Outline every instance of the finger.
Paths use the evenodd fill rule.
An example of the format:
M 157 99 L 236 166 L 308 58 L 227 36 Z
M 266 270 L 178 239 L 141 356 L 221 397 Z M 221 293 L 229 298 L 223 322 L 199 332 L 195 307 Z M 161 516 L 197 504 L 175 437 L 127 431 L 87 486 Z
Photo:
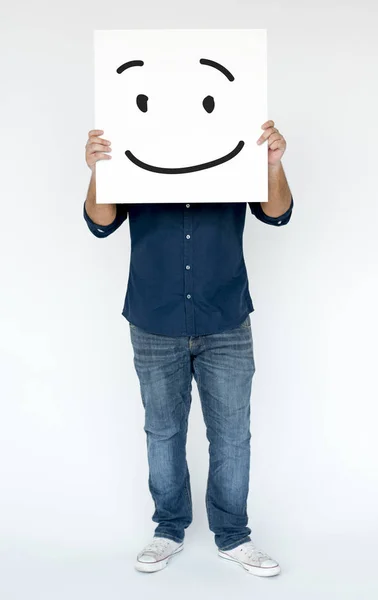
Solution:
M 283 136 L 279 133 L 274 133 L 268 137 L 268 143 L 269 147 L 271 144 L 272 143 L 278 140 L 284 139 L 283 138 Z
M 99 142 L 95 142 L 91 140 L 89 140 L 86 146 L 86 148 L 93 148 L 95 145 L 98 150 L 107 151 L 108 151 L 109 148 L 111 148 L 110 141 L 109 144 L 105 144 L 101 143 L 101 139 Z
M 259 144 L 263 142 L 273 133 L 278 133 L 278 131 L 275 127 L 271 127 L 267 129 L 264 132 L 257 141 L 258 145 Z
M 99 130 L 95 129 L 96 130 L 91 130 L 88 132 L 88 136 L 90 137 L 94 135 L 101 135 L 105 132 L 103 130 Z
M 275 150 L 279 149 L 281 150 L 285 150 L 286 146 L 286 144 L 284 140 L 276 140 L 278 141 L 274 141 L 269 147 L 270 150 Z
M 111 155 L 104 153 L 99 152 L 95 152 L 92 156 L 95 160 L 97 162 L 98 160 L 107 159 L 111 159 L 112 157 Z
M 110 146 L 105 146 L 101 144 L 91 143 L 86 146 L 88 153 L 92 153 L 98 151 L 104 152 L 106 149 L 106 152 L 110 152 L 111 150 Z
M 110 145 L 111 142 L 110 141 L 96 136 L 92 136 L 87 140 L 87 144 L 94 143 L 99 143 L 107 145 Z
M 274 122 L 273 120 L 269 120 L 267 121 L 263 124 L 261 128 L 264 129 L 265 129 L 269 127 L 274 127 Z

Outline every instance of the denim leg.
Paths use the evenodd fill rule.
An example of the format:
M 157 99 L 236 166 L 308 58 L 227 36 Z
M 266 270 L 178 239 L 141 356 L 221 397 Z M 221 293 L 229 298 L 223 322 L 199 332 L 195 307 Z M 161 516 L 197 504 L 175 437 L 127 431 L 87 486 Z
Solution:
M 253 375 L 255 370 L 250 316 L 240 326 L 222 333 L 196 337 L 194 341 L 192 351 L 194 355 L 194 376 L 197 382 L 209 445 L 209 469 L 206 494 L 206 504 L 209 526 L 215 537 L 215 542 L 220 550 L 229 550 L 250 539 L 251 530 L 248 526 L 247 501 L 249 486 L 250 462 L 250 399 Z
M 149 471 L 148 485 L 156 508 L 151 519 L 158 524 L 153 535 L 160 537 L 167 537 L 177 542 L 184 540 L 185 530 L 192 521 L 192 503 L 189 472 L 186 457 L 186 445 L 188 418 L 191 404 L 192 372 L 191 360 L 188 345 L 188 338 L 163 336 L 149 333 L 135 326 L 130 326 L 131 340 L 134 352 L 134 364 L 139 380 L 142 400 L 145 411 L 145 426 Z

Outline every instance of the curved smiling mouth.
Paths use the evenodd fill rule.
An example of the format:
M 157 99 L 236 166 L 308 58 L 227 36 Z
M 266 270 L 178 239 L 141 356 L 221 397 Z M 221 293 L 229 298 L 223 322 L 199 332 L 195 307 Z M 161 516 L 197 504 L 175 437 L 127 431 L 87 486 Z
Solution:
M 224 156 L 215 160 L 200 164 L 186 167 L 172 168 L 167 168 L 151 165 L 140 160 L 128 149 L 125 153 L 129 160 L 139 167 L 152 172 L 167 174 L 179 174 L 195 172 L 217 166 L 230 160 L 240 153 L 244 145 L 244 141 L 240 141 L 237 145 L 231 152 Z

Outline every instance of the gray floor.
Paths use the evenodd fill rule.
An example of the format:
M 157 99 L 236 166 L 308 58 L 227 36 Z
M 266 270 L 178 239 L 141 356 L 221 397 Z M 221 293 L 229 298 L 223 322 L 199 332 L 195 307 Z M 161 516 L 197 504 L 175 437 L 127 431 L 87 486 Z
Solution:
M 0 597 L 4 600 L 115 600 L 147 598 L 150 592 L 155 600 L 177 598 L 181 600 L 200 597 L 215 598 L 228 598 L 240 594 L 239 598 L 307 600 L 334 600 L 339 597 L 345 600 L 375 600 L 378 596 L 378 584 L 376 574 L 377 546 L 362 539 L 337 538 L 317 540 L 288 540 L 279 547 L 267 548 L 281 563 L 282 573 L 277 577 L 262 579 L 249 574 L 238 565 L 227 562 L 218 557 L 214 544 L 207 538 L 202 540 L 188 532 L 184 550 L 171 560 L 167 568 L 156 574 L 142 574 L 133 569 L 135 554 L 141 544 L 134 540 L 128 549 L 104 553 L 63 553 L 57 548 L 39 548 L 38 553 L 31 548 L 23 551 L 10 548 L 1 551 Z

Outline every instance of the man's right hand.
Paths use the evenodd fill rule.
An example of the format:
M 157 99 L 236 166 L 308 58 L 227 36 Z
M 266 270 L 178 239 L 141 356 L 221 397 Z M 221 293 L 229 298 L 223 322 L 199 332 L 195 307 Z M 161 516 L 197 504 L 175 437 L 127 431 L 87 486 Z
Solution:
M 97 160 L 112 159 L 111 155 L 106 153 L 111 152 L 111 148 L 110 141 L 100 138 L 100 136 L 105 132 L 101 130 L 91 130 L 88 134 L 88 140 L 85 147 L 86 151 L 85 155 L 86 163 L 93 173 L 95 172 L 95 168 Z
M 117 208 L 115 203 L 103 204 L 97 204 L 96 199 L 96 164 L 98 160 L 111 159 L 111 155 L 107 153 L 111 151 L 110 141 L 98 137 L 104 133 L 102 130 L 90 130 L 88 136 L 88 140 L 86 146 L 86 162 L 92 173 L 88 189 L 85 205 L 87 213 L 94 223 L 103 226 L 111 224 L 114 220 L 116 216 L 116 212 Z

